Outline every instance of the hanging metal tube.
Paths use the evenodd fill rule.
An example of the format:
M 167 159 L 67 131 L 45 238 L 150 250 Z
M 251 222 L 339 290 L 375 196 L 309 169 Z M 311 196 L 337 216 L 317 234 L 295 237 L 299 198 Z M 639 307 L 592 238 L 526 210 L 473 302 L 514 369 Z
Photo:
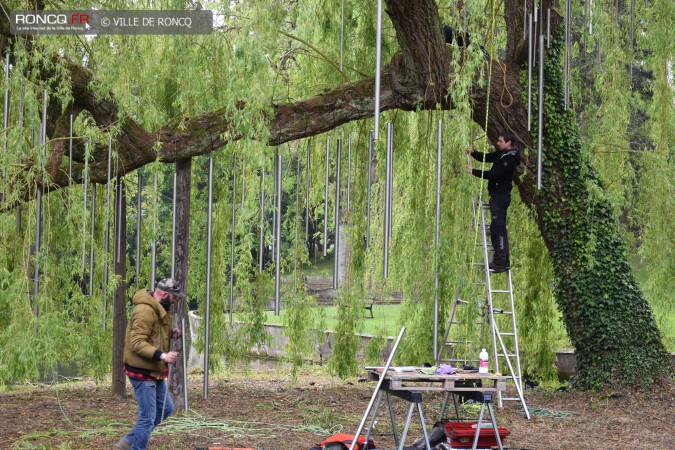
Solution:
M 350 202 L 351 198 L 350 194 L 351 182 L 351 145 L 352 147 L 351 140 L 351 133 L 348 136 L 348 153 L 347 164 L 348 162 L 347 171 L 347 211 L 350 212 Z
M 295 239 L 294 244 L 295 248 L 294 261 L 294 300 L 293 307 L 295 308 L 297 304 L 297 283 L 298 279 L 297 275 L 298 255 L 298 238 L 299 234 L 298 230 L 299 226 L 298 224 L 299 204 L 300 175 L 300 156 L 299 145 L 296 150 L 296 191 L 295 214 Z
M 547 10 L 547 48 L 550 48 L 550 29 L 551 15 L 551 11 L 549 7 Z
M 310 185 L 311 169 L 310 171 L 311 163 L 311 141 L 307 140 L 307 151 L 306 174 L 306 188 L 305 211 L 305 243 L 308 244 L 309 242 L 309 228 L 310 206 Z
M 5 81 L 6 87 L 4 95 L 4 109 L 3 124 L 4 136 L 3 153 L 2 176 L 2 192 L 1 199 L 3 203 L 6 201 L 6 178 L 7 174 L 6 169 L 6 163 L 5 159 L 8 152 L 8 138 L 9 116 L 10 93 L 9 90 L 9 75 L 10 57 L 9 52 L 6 54 L 5 67 Z
M 19 121 L 18 128 L 23 135 L 23 128 L 24 104 L 23 100 L 24 92 L 24 85 L 22 79 L 20 91 L 19 106 Z M 22 208 L 20 204 L 18 204 L 16 210 L 17 214 L 16 221 L 16 229 L 18 235 L 21 231 L 22 213 Z M 19 146 L 19 165 L 23 164 L 23 139 L 20 139 Z M 69 200 L 70 200 L 70 195 L 68 196 Z M 70 210 L 70 203 L 69 205 L 68 205 Z
M 343 70 L 344 51 L 345 29 L 345 0 L 342 0 L 341 5 L 341 28 L 340 51 L 340 70 Z
M 564 106 L 566 111 L 568 109 L 569 99 L 569 91 L 570 55 L 570 41 L 571 33 L 570 35 L 571 19 L 571 0 L 566 0 L 565 25 L 565 44 L 564 67 Z
M 111 174 L 112 142 L 112 136 L 109 135 L 108 156 L 106 194 L 106 232 L 104 244 L 104 270 L 103 293 L 103 329 L 106 330 L 107 291 L 108 279 L 109 273 L 108 271 L 110 231 L 110 192 Z
M 95 204 L 96 196 L 96 184 L 92 183 L 91 210 L 91 240 L 90 244 L 89 265 L 89 296 L 93 296 L 94 274 L 95 265 L 94 261 L 95 241 L 95 218 L 96 202 Z
M 142 210 L 142 178 L 140 168 L 137 173 L 137 205 L 136 240 L 136 286 L 137 290 L 140 290 L 140 271 L 141 249 L 141 232 Z
M 245 204 L 245 159 L 246 158 L 242 157 L 242 196 L 241 194 L 242 211 L 243 211 Z
M 328 208 L 329 186 L 329 179 L 330 157 L 329 150 L 330 152 L 330 141 L 327 137 L 326 144 L 326 154 L 325 161 L 326 159 L 325 176 L 325 186 L 324 209 L 324 222 L 323 245 L 323 256 L 326 257 L 327 256 L 328 236 Z
M 589 5 L 589 35 L 592 35 L 593 33 L 593 0 L 590 0 Z M 647 6 L 647 0 L 645 0 L 645 6 Z
M 208 398 L 209 362 L 210 325 L 210 312 L 211 290 L 211 263 L 212 241 L 212 223 L 213 201 L 213 167 L 214 169 L 213 157 L 209 157 L 209 163 L 208 186 L 208 205 L 207 228 L 207 244 L 206 267 L 206 290 L 205 294 L 206 298 L 205 311 L 204 359 L 203 367 L 204 373 L 204 385 L 203 392 L 204 400 Z
M 388 260 L 389 238 L 390 216 L 389 211 L 390 205 L 389 198 L 390 192 L 389 188 L 390 172 L 390 163 L 391 127 L 391 123 L 387 123 L 387 129 L 385 171 L 384 190 L 385 194 L 384 205 L 384 236 L 383 257 L 384 259 L 383 274 L 384 279 L 388 278 Z
M 86 223 L 87 207 L 88 185 L 88 171 L 89 147 L 88 142 L 85 145 L 84 170 L 83 171 L 83 195 L 82 238 L 81 265 L 81 270 L 84 271 L 86 264 Z
M 532 86 L 532 73 L 533 51 L 532 27 L 533 23 L 532 15 L 528 14 L 529 21 L 528 36 L 528 123 L 527 128 L 529 132 L 531 129 L 531 108 Z
M 439 303 L 439 292 L 440 282 L 439 278 L 440 246 L 440 217 L 441 195 L 441 178 L 442 174 L 441 170 L 442 156 L 442 120 L 439 118 L 438 125 L 437 154 L 436 207 L 435 242 L 435 290 L 434 313 L 434 328 L 433 332 L 434 340 L 434 355 L 438 355 L 438 325 Z
M 388 184 L 389 188 L 389 237 L 391 238 L 393 235 L 393 188 L 394 166 L 394 126 L 391 122 L 388 124 L 390 128 L 389 134 L 390 132 L 389 142 L 390 140 L 389 149 L 389 163 L 390 167 Z
M 183 387 L 184 407 L 184 411 L 188 411 L 188 394 L 187 363 L 186 338 L 185 327 L 185 317 L 181 317 L 181 326 L 182 350 L 182 359 L 183 371 L 182 369 L 183 377 Z
M 379 140 L 379 126 L 380 104 L 380 91 L 381 77 L 380 73 L 381 69 L 381 52 L 382 30 L 382 0 L 378 0 L 377 7 L 376 43 L 376 56 L 375 79 L 375 93 L 374 116 L 374 139 Z
M 265 248 L 264 243 L 264 230 L 265 218 L 264 213 L 265 191 L 265 169 L 264 164 L 261 168 L 261 178 L 260 201 L 260 231 L 258 259 L 259 259 L 259 272 L 262 272 L 264 268 L 264 252 Z
M 117 213 L 116 232 L 116 260 L 118 264 L 121 260 L 123 251 L 126 252 L 126 249 L 121 248 L 122 237 L 122 233 L 126 233 L 126 230 L 122 230 L 122 202 L 118 201 L 117 205 L 118 215 Z M 117 178 L 118 199 L 119 197 L 120 199 L 123 192 L 123 182 L 122 177 L 120 174 Z M 117 163 L 119 162 L 119 158 L 117 158 Z
M 539 87 L 538 95 L 539 99 L 538 110 L 538 148 L 537 171 L 537 189 L 541 190 L 542 163 L 543 119 L 543 99 L 544 93 L 543 89 L 544 83 L 544 37 L 542 33 L 539 39 Z
M 337 143 L 336 168 L 335 192 L 334 221 L 335 234 L 334 245 L 334 261 L 333 284 L 333 289 L 338 289 L 339 259 L 339 247 L 340 201 L 341 154 L 341 150 L 342 140 L 338 138 Z
M 275 315 L 279 316 L 280 308 L 280 287 L 281 281 L 280 264 L 281 228 L 281 217 L 282 195 L 282 156 L 280 153 L 277 157 L 277 172 L 278 178 L 277 187 L 277 198 L 276 213 L 277 217 L 275 237 L 276 241 L 275 252 Z
M 172 248 L 171 255 L 171 277 L 174 278 L 175 277 L 176 243 L 176 214 L 177 192 L 177 166 L 175 165 L 173 177 L 173 191 L 172 214 L 172 237 L 171 244 Z
M 523 0 L 523 40 L 527 40 L 527 0 Z
M 372 166 L 373 135 L 372 129 L 369 133 L 368 156 L 367 171 L 367 188 L 366 211 L 366 246 L 368 249 L 370 242 L 370 221 L 371 199 Z
M 230 272 L 230 287 L 229 310 L 229 322 L 232 326 L 233 318 L 234 276 L 235 254 L 235 244 L 236 222 L 236 178 L 237 158 L 235 153 L 233 160 L 232 181 L 232 206 L 231 210 L 232 218 L 231 225 L 232 223 L 231 236 L 231 249 Z
M 273 158 L 273 185 L 272 204 L 275 209 L 277 202 L 276 196 L 277 194 L 278 169 L 277 165 L 278 153 L 278 147 L 275 147 Z M 272 233 L 271 240 L 272 250 L 272 259 L 276 253 L 275 249 L 276 243 L 276 224 L 277 216 L 275 211 L 273 209 L 272 220 Z
M 157 238 L 157 216 L 156 216 L 158 208 L 157 201 L 156 201 L 158 194 L 158 177 L 157 173 L 154 173 L 153 180 L 154 205 L 153 228 L 153 238 L 151 246 L 151 275 L 150 279 L 151 287 L 151 291 L 155 291 L 156 275 L 156 260 Z

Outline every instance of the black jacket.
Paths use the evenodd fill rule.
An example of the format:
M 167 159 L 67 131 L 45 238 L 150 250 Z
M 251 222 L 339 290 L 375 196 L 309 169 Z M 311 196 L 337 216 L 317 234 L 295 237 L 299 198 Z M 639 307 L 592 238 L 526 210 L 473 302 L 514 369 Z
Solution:
M 472 173 L 474 176 L 488 180 L 488 191 L 490 195 L 506 193 L 510 193 L 512 186 L 512 181 L 513 175 L 520 162 L 520 156 L 518 152 L 514 147 L 507 150 L 499 150 L 486 154 L 475 151 L 471 154 L 475 160 L 488 162 L 493 164 L 489 170 L 483 171 L 473 168 Z

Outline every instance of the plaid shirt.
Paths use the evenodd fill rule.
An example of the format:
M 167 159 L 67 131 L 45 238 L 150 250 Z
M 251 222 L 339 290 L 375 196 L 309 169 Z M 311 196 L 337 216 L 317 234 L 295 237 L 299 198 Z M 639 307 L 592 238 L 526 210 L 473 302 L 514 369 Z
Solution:
M 168 366 L 164 366 L 164 376 L 160 379 L 151 376 L 147 370 L 133 367 L 125 364 L 124 369 L 125 374 L 131 379 L 134 379 L 142 381 L 159 381 L 168 378 Z

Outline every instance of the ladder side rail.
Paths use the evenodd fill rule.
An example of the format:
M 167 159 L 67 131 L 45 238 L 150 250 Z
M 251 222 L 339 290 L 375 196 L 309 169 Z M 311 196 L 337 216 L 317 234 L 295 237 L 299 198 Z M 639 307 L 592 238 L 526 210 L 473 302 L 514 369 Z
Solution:
M 492 291 L 491 274 L 489 268 L 489 261 L 485 217 L 485 211 L 481 204 L 480 213 L 480 227 L 482 232 L 483 250 L 484 264 L 486 279 L 486 295 L 489 312 L 489 319 L 492 325 L 495 323 L 494 310 L 492 298 Z M 497 339 L 495 335 L 495 327 L 491 326 L 490 328 L 492 333 L 492 354 L 495 355 L 494 360 L 494 366 L 495 372 L 499 373 L 499 359 L 497 356 Z
M 516 371 L 518 382 L 522 391 L 522 376 L 520 358 L 518 335 L 517 330 L 515 305 L 513 291 L 512 279 L 510 269 L 508 275 L 509 299 L 511 311 L 511 317 L 513 337 L 514 352 L 516 356 L 516 363 L 517 373 Z
M 518 395 L 526 415 L 528 419 L 530 419 L 530 415 L 526 404 L 524 398 L 521 384 L 516 382 L 513 376 L 514 372 L 506 347 L 499 332 L 497 324 L 494 321 L 492 325 L 498 339 L 505 357 L 506 362 L 509 368 L 510 374 L 512 374 L 508 377 L 514 379 L 514 384 L 518 393 Z M 501 391 L 498 392 L 499 405 L 500 409 L 502 406 L 502 398 Z

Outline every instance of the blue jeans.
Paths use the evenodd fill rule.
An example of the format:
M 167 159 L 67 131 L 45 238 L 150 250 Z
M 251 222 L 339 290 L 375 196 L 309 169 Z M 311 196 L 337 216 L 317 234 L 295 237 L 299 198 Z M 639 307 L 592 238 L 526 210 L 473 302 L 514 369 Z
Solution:
M 129 378 L 133 387 L 138 407 L 138 419 L 135 428 L 130 431 L 124 438 L 131 446 L 131 450 L 145 450 L 147 446 L 151 433 L 155 427 L 172 414 L 174 410 L 174 404 L 170 394 L 167 393 L 167 387 L 164 380 L 152 381 L 143 381 Z M 162 412 L 165 396 L 166 398 L 166 406 L 164 409 L 164 415 L 162 418 Z

